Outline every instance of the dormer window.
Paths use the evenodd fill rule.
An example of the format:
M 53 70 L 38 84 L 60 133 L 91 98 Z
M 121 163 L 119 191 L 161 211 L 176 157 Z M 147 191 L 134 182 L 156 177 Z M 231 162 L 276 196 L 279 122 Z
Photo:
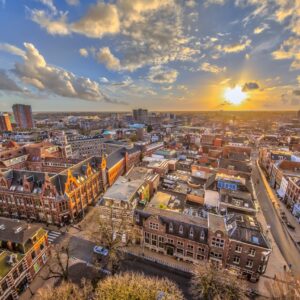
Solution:
M 172 232 L 173 232 L 173 224 L 171 222 L 169 225 L 169 231 Z
M 184 226 L 180 225 L 179 230 L 179 234 L 183 234 L 183 227 Z
M 189 235 L 192 239 L 194 236 L 194 231 L 193 227 L 191 227 L 189 233 Z

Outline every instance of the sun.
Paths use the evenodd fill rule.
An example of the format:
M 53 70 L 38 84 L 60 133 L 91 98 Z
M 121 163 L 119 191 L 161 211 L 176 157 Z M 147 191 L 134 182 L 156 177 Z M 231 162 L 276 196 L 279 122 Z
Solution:
M 243 91 L 241 86 L 236 86 L 233 88 L 229 88 L 231 87 L 226 88 L 224 92 L 224 98 L 229 102 L 234 105 L 240 105 L 247 97 L 247 93 Z

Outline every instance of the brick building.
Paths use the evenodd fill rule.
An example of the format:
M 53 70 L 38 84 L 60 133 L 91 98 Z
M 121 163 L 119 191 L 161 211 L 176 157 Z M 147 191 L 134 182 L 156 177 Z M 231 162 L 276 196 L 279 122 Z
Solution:
M 18 299 L 20 294 L 26 289 L 28 285 L 38 273 L 48 260 L 49 252 L 49 247 L 48 243 L 47 232 L 38 225 L 34 224 L 30 224 L 30 225 L 23 221 L 13 220 L 0 217 L 0 239 L 1 243 L 0 250 L 0 298 L 7 300 L 14 300 Z

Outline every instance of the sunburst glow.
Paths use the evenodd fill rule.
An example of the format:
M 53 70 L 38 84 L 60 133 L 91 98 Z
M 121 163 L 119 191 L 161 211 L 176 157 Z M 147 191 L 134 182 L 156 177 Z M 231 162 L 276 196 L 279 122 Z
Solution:
M 236 105 L 240 105 L 247 97 L 247 93 L 243 91 L 241 86 L 236 86 L 233 88 L 229 88 L 231 87 L 226 88 L 224 92 L 224 96 L 225 100 L 226 100 L 232 104 Z

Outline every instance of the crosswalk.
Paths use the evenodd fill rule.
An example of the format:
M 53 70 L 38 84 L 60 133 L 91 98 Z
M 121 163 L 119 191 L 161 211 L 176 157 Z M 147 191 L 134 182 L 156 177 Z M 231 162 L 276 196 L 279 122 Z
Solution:
M 56 239 L 60 237 L 61 233 L 62 232 L 54 231 L 48 231 L 48 240 L 50 244 L 51 242 L 51 244 L 55 242 Z

